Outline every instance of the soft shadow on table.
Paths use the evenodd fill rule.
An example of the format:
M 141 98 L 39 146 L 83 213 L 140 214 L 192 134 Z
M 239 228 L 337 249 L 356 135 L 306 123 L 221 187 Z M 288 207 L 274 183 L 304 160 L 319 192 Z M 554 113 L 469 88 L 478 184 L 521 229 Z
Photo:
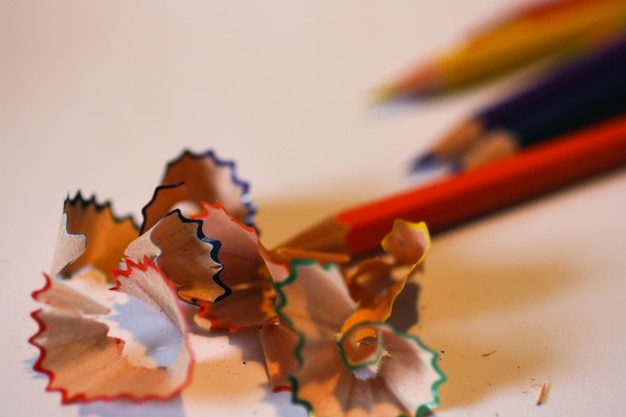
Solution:
M 192 385 L 185 389 L 184 394 L 186 398 L 236 398 L 240 396 L 245 396 L 246 390 L 257 387 L 246 376 L 248 369 L 256 364 L 260 364 L 260 346 L 254 333 L 254 329 L 250 329 L 229 335 L 227 330 L 216 330 L 207 332 L 192 330 L 202 338 L 206 349 L 214 349 L 218 354 L 215 358 L 201 359 L 194 364 L 194 380 Z
M 361 190 L 356 190 L 337 196 L 330 189 L 328 199 L 304 200 L 291 200 L 259 202 L 259 209 L 254 220 L 259 229 L 261 241 L 267 248 L 273 248 L 299 233 L 341 211 L 366 200 L 367 191 Z
M 265 370 L 265 362 L 257 328 L 252 328 L 234 333 L 230 333 L 226 330 L 205 331 L 196 327 L 191 330 L 205 339 L 206 343 L 210 343 L 213 338 L 227 338 L 228 354 L 218 360 L 206 360 L 197 362 L 194 366 L 194 383 L 183 392 L 184 401 L 196 399 L 208 402 L 215 401 L 222 402 L 249 402 L 250 413 L 262 415 L 266 411 L 272 415 L 288 417 L 306 417 L 307 413 L 304 408 L 291 402 L 291 394 L 287 392 L 272 392 Z
M 421 310 L 421 320 L 413 330 L 430 346 L 437 350 L 440 355 L 440 365 L 447 376 L 447 381 L 440 387 L 441 409 L 468 406 L 498 390 L 513 385 L 521 387 L 529 381 L 551 369 L 551 353 L 545 349 L 545 341 L 550 340 L 550 329 L 539 321 L 523 321 L 519 319 L 536 303 L 544 302 L 551 297 L 558 297 L 559 293 L 576 284 L 575 271 L 566 271 L 567 260 L 551 259 L 536 263 L 520 260 L 519 264 L 503 264 L 493 260 L 467 260 L 460 254 L 448 253 L 451 262 L 436 261 L 434 265 L 426 265 L 427 275 L 419 279 L 423 286 L 419 303 Z M 515 321 L 509 324 L 505 317 L 514 317 Z M 470 265 L 467 269 L 460 265 Z M 512 339 L 521 343 L 511 343 Z
M 402 292 L 399 294 L 394 303 L 394 307 L 392 313 L 387 322 L 393 326 L 398 330 L 403 332 L 407 332 L 419 322 L 419 310 L 418 306 L 419 300 L 420 287 L 418 283 L 410 280 L 405 286 Z

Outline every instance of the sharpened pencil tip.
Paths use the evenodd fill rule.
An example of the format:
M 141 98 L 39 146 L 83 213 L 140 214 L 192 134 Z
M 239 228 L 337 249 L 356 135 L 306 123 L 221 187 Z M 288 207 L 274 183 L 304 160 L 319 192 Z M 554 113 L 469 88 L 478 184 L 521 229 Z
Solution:
M 440 167 L 442 162 L 433 154 L 429 152 L 429 153 L 424 154 L 415 159 L 411 165 L 410 170 L 411 173 L 428 170 L 435 168 Z
M 390 86 L 387 86 L 375 89 L 372 95 L 372 100 L 373 104 L 381 104 L 391 100 L 396 97 L 396 89 Z

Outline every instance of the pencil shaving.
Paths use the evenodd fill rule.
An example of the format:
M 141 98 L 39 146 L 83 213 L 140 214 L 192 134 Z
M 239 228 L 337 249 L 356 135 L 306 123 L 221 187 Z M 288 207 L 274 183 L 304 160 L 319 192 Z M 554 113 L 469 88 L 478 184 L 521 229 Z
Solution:
M 341 273 L 336 267 L 319 265 L 312 261 L 292 261 L 291 274 L 287 281 L 278 284 L 277 289 L 281 302 L 277 308 L 279 316 L 298 334 L 300 341 L 297 345 L 296 356 L 301 359 L 299 367 L 292 374 L 295 400 L 308 408 L 312 415 L 344 416 L 356 407 L 377 416 L 422 415 L 425 410 L 438 405 L 437 387 L 445 379 L 436 364 L 436 353 L 423 345 L 417 338 L 400 333 L 379 321 L 372 321 L 368 315 L 360 316 L 357 311 L 361 308 L 351 297 Z M 365 317 L 364 321 L 355 320 L 354 317 Z M 312 309 L 306 307 L 314 305 L 320 308 Z M 351 318 L 350 326 L 345 324 Z
M 167 366 L 153 367 L 137 366 L 130 361 L 124 353 L 125 343 L 123 339 L 110 336 L 110 327 L 99 320 L 105 319 L 111 314 L 112 308 L 71 287 L 66 283 L 45 275 L 46 285 L 33 293 L 33 298 L 44 305 L 31 315 L 39 325 L 39 331 L 28 341 L 40 349 L 41 354 L 33 369 L 49 376 L 47 390 L 60 392 L 63 403 L 124 398 L 140 401 L 151 399 L 168 400 L 190 382 L 192 355 L 184 341 L 175 360 Z M 112 273 L 118 284 L 116 289 L 133 296 L 161 311 L 179 329 L 179 338 L 186 339 L 186 324 L 177 304 L 176 294 L 155 265 L 148 261 L 142 265 L 126 262 L 125 270 Z M 81 245 L 69 238 L 71 234 L 64 232 L 59 243 L 60 247 L 70 242 L 70 248 L 55 251 L 62 256 L 53 263 L 58 264 L 63 260 L 70 261 L 86 251 L 84 238 Z M 106 293 L 109 287 L 106 282 L 102 271 L 92 268 L 67 277 L 71 281 L 86 278 L 101 285 L 100 291 Z
M 78 259 L 65 265 L 58 273 L 66 278 L 71 276 L 85 267 L 93 267 L 103 272 L 110 283 L 115 281 L 111 271 L 117 267 L 119 261 L 123 256 L 124 249 L 130 242 L 138 236 L 138 228 L 133 219 L 129 216 L 121 218 L 115 215 L 110 200 L 103 203 L 97 202 L 95 195 L 86 200 L 79 191 L 73 198 L 65 198 L 63 211 L 67 219 L 66 229 L 68 234 L 84 236 L 87 242 L 86 248 Z M 56 272 L 52 271 L 54 277 Z
M 201 329 L 226 328 L 231 332 L 258 327 L 269 383 L 273 391 L 294 390 L 292 400 L 333 417 L 364 408 L 376 416 L 421 415 L 439 404 L 438 386 L 446 378 L 436 364 L 437 354 L 412 335 L 401 333 L 385 323 L 408 280 L 419 273 L 431 243 L 426 224 L 398 220 L 381 242 L 383 254 L 351 264 L 348 254 L 287 247 L 267 251 L 251 221 L 255 210 L 248 197 L 248 185 L 234 176 L 234 163 L 220 160 L 211 152 L 198 155 L 186 152 L 168 166 L 164 178 L 143 210 L 144 220 L 140 229 L 131 218 L 116 218 L 109 204 L 84 199 L 80 193 L 65 202 L 52 270 L 75 284 L 84 277 L 100 287 L 94 300 L 73 286 L 46 276 L 46 286 L 32 294 L 44 307 L 32 315 L 41 328 L 29 341 L 42 352 L 33 369 L 51 377 L 47 389 L 62 392 L 62 402 L 105 400 L 125 398 L 135 401 L 171 399 L 189 384 L 194 359 L 187 343 L 188 325 L 178 302 L 185 301 L 196 306 L 194 320 Z M 176 330 L 174 339 L 158 338 L 177 348 L 166 364 L 147 356 L 148 348 L 140 345 L 138 360 L 129 347 L 137 341 L 123 333 L 127 328 L 108 325 L 124 318 L 115 308 L 120 292 L 155 311 Z M 338 374 L 343 378 L 336 390 L 331 380 Z M 319 355 L 331 361 L 318 367 Z M 149 320 L 150 334 L 156 322 Z M 108 291 L 113 281 L 115 293 Z M 155 350 L 168 349 L 160 344 Z M 316 387 L 321 377 L 322 389 Z
M 174 205 L 182 201 L 193 202 L 199 206 L 201 202 L 210 203 L 220 202 L 234 218 L 249 226 L 253 226 L 253 219 L 256 209 L 249 197 L 249 183 L 242 180 L 236 175 L 234 162 L 220 159 L 211 151 L 199 154 L 188 151 L 184 151 L 179 157 L 167 164 L 167 168 L 160 185 L 156 189 L 152 200 L 143 209 L 144 221 L 140 231 L 144 232 L 151 227 L 170 211 Z
M 540 391 L 537 400 L 536 405 L 539 406 L 545 404 L 550 388 L 550 383 L 542 383 Z

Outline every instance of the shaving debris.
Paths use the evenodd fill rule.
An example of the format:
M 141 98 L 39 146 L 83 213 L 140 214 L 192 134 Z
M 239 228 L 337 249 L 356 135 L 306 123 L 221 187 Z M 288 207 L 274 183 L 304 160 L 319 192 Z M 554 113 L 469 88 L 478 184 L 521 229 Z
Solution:
M 536 404 L 538 406 L 545 404 L 550 388 L 550 383 L 543 383 L 540 390 L 538 398 Z

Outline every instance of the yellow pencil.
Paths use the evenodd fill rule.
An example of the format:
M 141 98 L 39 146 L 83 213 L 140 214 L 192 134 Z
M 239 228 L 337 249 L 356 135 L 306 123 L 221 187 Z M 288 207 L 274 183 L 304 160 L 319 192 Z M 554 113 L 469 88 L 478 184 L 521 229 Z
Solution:
M 561 3 L 568 5 L 543 12 L 536 11 L 521 18 L 509 20 L 480 34 L 467 42 L 411 72 L 397 82 L 380 90 L 377 97 L 382 100 L 399 96 L 413 96 L 428 95 L 469 85 L 555 55 L 591 45 L 617 33 L 626 25 L 626 0 L 572 0 Z

